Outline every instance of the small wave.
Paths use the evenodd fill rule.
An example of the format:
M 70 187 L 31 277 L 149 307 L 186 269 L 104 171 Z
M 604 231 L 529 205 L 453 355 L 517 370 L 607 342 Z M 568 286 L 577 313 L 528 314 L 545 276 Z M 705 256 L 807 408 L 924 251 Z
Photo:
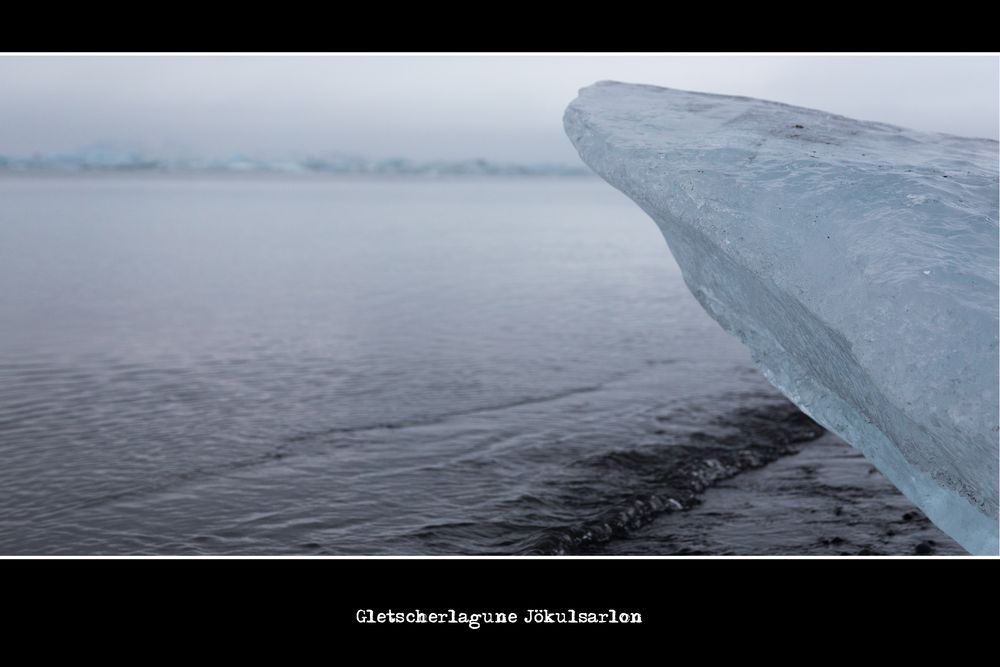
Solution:
M 353 426 L 336 427 L 294 435 L 285 440 L 290 443 L 299 443 L 347 433 L 356 433 L 379 430 L 394 430 L 443 423 L 453 418 L 510 409 L 549 402 L 600 390 L 605 385 L 594 385 L 575 388 L 546 395 L 519 399 L 499 404 L 437 414 L 432 416 L 421 417 Z
M 667 422 L 662 415 L 654 421 L 661 427 L 655 430 L 657 441 L 582 457 L 563 467 L 560 473 L 517 497 L 495 506 L 489 519 L 433 524 L 412 532 L 409 537 L 422 545 L 423 552 L 493 554 L 550 555 L 584 554 L 612 540 L 622 538 L 661 515 L 689 509 L 700 503 L 700 495 L 713 484 L 798 451 L 799 444 L 819 438 L 825 431 L 789 402 L 742 395 L 739 400 L 753 404 L 711 417 L 695 405 L 679 407 L 669 415 L 678 419 L 678 424 Z
M 797 445 L 820 437 L 825 430 L 789 402 L 773 403 L 736 409 L 717 418 L 708 429 L 688 434 L 689 442 L 648 449 L 609 452 L 586 459 L 578 465 L 591 470 L 600 479 L 636 484 L 636 488 L 623 497 L 617 490 L 609 489 L 599 498 L 611 506 L 576 524 L 546 529 L 519 550 L 522 555 L 547 554 L 552 555 L 585 553 L 588 548 L 624 536 L 662 514 L 689 509 L 700 502 L 700 495 L 713 484 L 798 451 Z M 596 499 L 592 495 L 585 502 L 593 505 Z

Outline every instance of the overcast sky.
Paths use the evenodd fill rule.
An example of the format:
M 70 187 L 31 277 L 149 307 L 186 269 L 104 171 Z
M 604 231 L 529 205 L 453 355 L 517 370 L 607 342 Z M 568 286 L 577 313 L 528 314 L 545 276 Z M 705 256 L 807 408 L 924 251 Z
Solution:
M 507 161 L 576 163 L 578 159 L 561 129 L 562 112 L 579 88 L 601 79 L 657 84 L 683 89 L 758 97 L 931 131 L 997 139 L 1000 74 L 997 56 L 957 57 L 558 56 L 532 57 L 497 56 L 321 57 L 276 56 L 182 57 L 4 57 L 0 57 L 0 154 L 17 156 L 73 150 L 97 143 L 167 155 L 219 157 L 240 153 L 264 157 L 340 151 L 378 157 L 425 159 L 483 158 Z

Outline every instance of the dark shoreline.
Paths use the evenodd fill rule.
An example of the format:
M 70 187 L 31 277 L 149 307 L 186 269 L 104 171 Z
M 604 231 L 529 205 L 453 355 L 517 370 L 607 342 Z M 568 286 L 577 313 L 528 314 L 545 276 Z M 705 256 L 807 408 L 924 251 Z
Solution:
M 689 434 L 690 444 L 676 444 L 661 449 L 606 454 L 593 462 L 611 476 L 624 471 L 644 491 L 623 499 L 583 524 L 545 531 L 519 553 L 523 555 L 934 555 L 968 555 L 966 551 L 938 528 L 855 449 L 811 420 L 791 403 L 770 401 L 728 412 L 703 430 Z
M 940 530 L 851 446 L 828 432 L 789 456 L 780 457 L 766 466 L 722 480 L 705 491 L 689 511 L 656 518 L 641 529 L 590 553 L 607 555 L 705 555 L 834 556 L 843 555 L 880 556 L 969 555 L 965 550 Z

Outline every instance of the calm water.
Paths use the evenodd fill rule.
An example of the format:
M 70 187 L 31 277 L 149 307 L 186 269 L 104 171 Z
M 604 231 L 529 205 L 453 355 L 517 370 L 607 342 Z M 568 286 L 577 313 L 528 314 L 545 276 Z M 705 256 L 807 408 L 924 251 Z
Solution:
M 774 454 L 765 441 L 795 440 L 803 425 L 780 410 L 781 400 L 754 369 L 744 349 L 706 316 L 688 292 L 656 226 L 625 197 L 596 179 L 410 181 L 133 177 L 5 178 L 0 189 L 0 553 L 280 554 L 523 553 L 579 550 L 686 502 L 687 478 Z M 739 425 L 768 414 L 764 439 L 749 448 Z

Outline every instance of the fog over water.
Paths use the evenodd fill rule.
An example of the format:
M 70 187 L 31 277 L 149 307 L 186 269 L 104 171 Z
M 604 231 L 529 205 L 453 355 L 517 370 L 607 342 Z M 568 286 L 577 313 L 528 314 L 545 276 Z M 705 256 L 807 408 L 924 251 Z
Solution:
M 0 56 L 0 155 L 16 156 L 77 150 L 93 146 L 150 152 L 166 156 L 284 155 L 338 151 L 380 158 L 403 157 L 420 160 L 481 158 L 505 161 L 579 163 L 561 128 L 562 111 L 580 87 L 605 78 L 717 93 L 754 96 L 925 130 L 992 138 L 998 137 L 998 58 L 990 56 L 849 56 L 507 56 Z

